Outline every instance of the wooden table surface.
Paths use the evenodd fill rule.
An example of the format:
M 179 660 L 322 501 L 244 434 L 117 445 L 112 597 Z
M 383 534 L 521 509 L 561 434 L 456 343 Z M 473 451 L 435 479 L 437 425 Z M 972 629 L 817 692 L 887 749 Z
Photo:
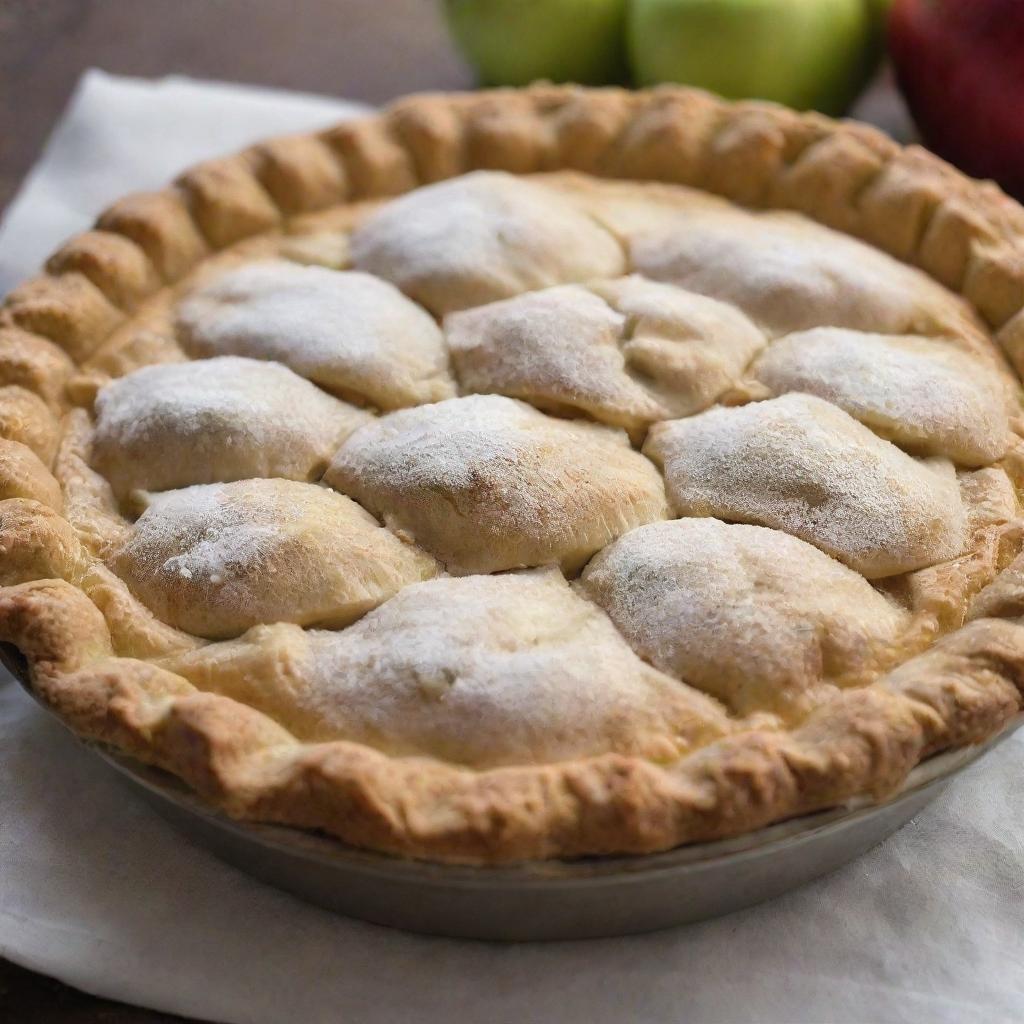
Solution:
M 438 10 L 440 0 L 0 0 L 0 212 L 5 207 L 36 158 L 83 70 L 93 66 L 117 73 L 153 77 L 174 73 L 325 93 L 376 103 L 419 89 L 465 88 L 473 79 L 449 44 Z M 15 1024 L 155 1024 L 181 1019 L 96 999 L 0 959 L 0 1022 Z M 884 91 L 864 113 L 903 135 L 905 116 Z
M 375 103 L 415 90 L 469 87 L 473 78 L 451 48 L 438 11 L 440 0 L 0 0 L 0 212 L 7 204 L 40 152 L 82 72 L 92 66 L 116 73 L 153 77 L 174 73 L 330 94 Z M 150 1024 L 180 1019 L 94 998 L 0 960 L 0 1020 L 5 1024 Z
M 450 45 L 439 11 L 441 0 L 0 0 L 0 210 L 34 161 L 81 73 L 92 66 L 116 73 L 153 77 L 174 73 L 324 93 L 375 103 L 415 90 L 468 87 L 473 79 Z

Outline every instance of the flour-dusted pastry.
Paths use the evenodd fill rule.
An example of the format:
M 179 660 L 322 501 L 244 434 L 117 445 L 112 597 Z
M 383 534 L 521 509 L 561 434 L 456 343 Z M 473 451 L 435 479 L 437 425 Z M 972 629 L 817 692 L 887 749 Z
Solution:
M 1010 442 L 1007 401 L 999 401 L 1006 382 L 991 368 L 958 348 L 935 339 L 867 334 L 840 329 L 821 328 L 784 337 L 769 347 L 754 364 L 751 375 L 772 394 L 799 391 L 825 398 L 895 443 L 921 454 L 944 456 L 969 466 L 984 465 L 1003 457 Z
M 437 570 L 434 560 L 390 534 L 356 503 L 324 487 L 295 481 L 261 479 L 192 487 L 151 495 L 147 508 L 109 559 L 110 565 L 161 620 L 199 636 L 216 638 L 235 635 L 258 623 L 286 622 L 329 627 L 344 626 L 407 585 L 434 575 Z
M 872 588 L 863 577 L 807 543 L 778 530 L 703 518 L 685 518 L 638 527 L 606 548 L 589 563 L 582 579 L 583 592 L 604 608 L 637 652 L 654 666 L 717 697 L 741 715 L 767 709 L 786 715 L 805 713 L 821 695 L 822 685 L 863 681 L 892 659 L 911 616 Z
M 666 86 L 647 93 L 544 85 L 525 90 L 417 97 L 312 135 L 276 140 L 186 172 L 170 189 L 121 201 L 0 304 L 0 641 L 20 649 L 34 692 L 80 735 L 175 775 L 211 806 L 242 820 L 308 829 L 378 855 L 477 865 L 654 853 L 892 794 L 933 754 L 988 743 L 1024 712 L 1024 415 L 1024 209 L 915 148 L 905 149 L 866 127 Z
M 231 356 L 143 368 L 105 386 L 97 396 L 93 461 L 122 500 L 135 490 L 166 490 L 195 484 L 263 477 L 311 480 L 319 477 L 340 444 L 368 415 L 330 396 L 279 364 Z
M 503 393 L 555 411 L 580 411 L 595 419 L 637 434 L 653 421 L 689 415 L 707 406 L 736 383 L 765 340 L 759 329 L 733 307 L 693 293 L 633 276 L 616 280 L 555 287 L 454 314 L 445 319 L 445 331 L 458 377 L 467 391 Z
M 440 400 L 455 395 L 441 333 L 433 318 L 390 284 L 366 273 L 337 271 L 279 260 L 268 260 L 245 265 L 219 276 L 190 295 L 178 310 L 178 324 L 185 348 L 197 357 L 235 355 L 278 361 L 340 398 L 387 409 Z
M 498 396 L 471 396 L 390 414 L 359 430 L 341 447 L 324 477 L 325 482 L 356 499 L 396 530 L 408 535 L 442 561 L 449 572 L 459 575 L 557 563 L 571 573 L 613 538 L 638 525 L 667 516 L 663 483 L 651 463 L 631 449 L 624 434 L 605 427 L 550 418 L 521 402 Z
M 916 460 L 873 433 L 836 406 L 810 395 L 791 394 L 737 408 L 713 409 L 694 417 L 655 425 L 644 449 L 664 469 L 670 501 L 678 514 L 758 524 L 784 530 L 811 543 L 871 579 L 893 575 L 957 557 L 963 551 L 965 522 L 958 484 L 950 462 Z
M 859 241 L 821 227 L 791 213 L 752 213 L 736 209 L 710 207 L 693 209 L 635 236 L 630 249 L 634 268 L 644 275 L 730 302 L 775 336 L 825 325 L 891 334 L 922 332 L 928 334 L 970 323 L 967 306 L 924 274 Z M 742 236 L 742 247 L 734 244 Z
M 697 744 L 728 732 L 728 718 L 716 703 L 675 682 L 637 657 L 598 607 L 574 594 L 558 570 L 543 569 L 517 573 L 438 580 L 411 586 L 346 630 L 306 632 L 281 627 L 169 659 L 168 668 L 267 711 L 298 735 L 312 739 L 347 739 L 382 747 L 396 755 L 436 757 L 477 768 L 525 763 L 544 763 L 614 751 L 671 760 Z M 253 683 L 268 676 L 278 683 L 268 688 Z
M 352 257 L 356 267 L 391 281 L 411 297 L 439 315 L 561 283 L 616 276 L 626 268 L 620 243 L 605 229 L 557 193 L 507 174 L 480 172 L 424 188 L 389 204 L 353 233 Z

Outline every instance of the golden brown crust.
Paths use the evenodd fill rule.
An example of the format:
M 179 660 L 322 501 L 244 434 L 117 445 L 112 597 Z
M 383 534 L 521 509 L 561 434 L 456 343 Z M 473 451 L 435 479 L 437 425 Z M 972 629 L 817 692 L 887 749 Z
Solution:
M 419 183 L 416 178 L 411 156 L 393 134 L 387 121 L 376 117 L 344 123 L 324 133 L 323 139 L 343 163 L 350 190 L 350 200 L 397 194 L 412 189 Z
M 143 250 L 126 236 L 107 231 L 93 230 L 77 236 L 66 243 L 47 262 L 47 269 L 54 274 L 78 272 L 90 280 L 114 306 L 126 311 L 134 309 L 141 300 L 154 292 L 161 285 L 156 272 Z
M 161 192 L 128 196 L 120 200 L 102 214 L 97 221 L 98 228 L 124 236 L 137 244 L 146 254 L 163 279 L 170 282 L 175 281 L 205 256 L 207 249 L 199 230 L 189 213 L 181 193 L 177 190 L 168 188 Z
M 33 392 L 17 385 L 0 386 L 0 437 L 22 443 L 34 451 L 45 466 L 52 463 L 59 437 L 59 427 L 56 416 L 41 398 Z
M 179 176 L 178 184 L 182 189 L 194 221 L 209 244 L 215 249 L 223 248 L 238 240 L 270 229 L 279 222 L 281 214 L 271 198 L 253 175 L 243 155 L 206 162 Z
M 254 174 L 282 212 L 289 216 L 317 211 L 345 201 L 347 193 L 347 181 L 344 168 L 323 141 L 313 136 L 292 136 L 267 141 L 254 147 L 248 154 Z
M 61 512 L 63 500 L 60 485 L 37 454 L 27 445 L 15 440 L 0 439 L 0 501 L 12 498 L 23 498 L 35 500 L 57 512 Z
M 70 430 L 55 464 L 57 478 L 77 480 L 63 516 L 49 468 L 73 366 L 109 350 L 106 372 L 160 360 L 167 347 L 136 333 L 111 343 L 127 311 L 135 311 L 220 248 L 285 225 L 286 218 L 402 191 L 484 166 L 520 173 L 560 169 L 697 186 L 749 205 L 792 208 L 918 266 L 974 304 L 1019 372 L 1024 364 L 1024 212 L 992 186 L 972 182 L 919 148 L 902 149 L 872 130 L 755 102 L 731 105 L 696 91 L 665 87 L 648 93 L 541 86 L 524 91 L 412 97 L 379 114 L 311 136 L 269 141 L 239 156 L 202 164 L 163 192 L 126 198 L 101 216 L 96 229 L 68 242 L 48 263 L 48 274 L 20 286 L 0 306 L 0 380 L 13 400 L 0 399 L 5 447 L 0 453 L 0 638 L 22 650 L 36 691 L 79 732 L 170 770 L 235 816 L 326 830 L 353 844 L 413 856 L 486 863 L 558 856 L 649 851 L 740 832 L 857 796 L 891 792 L 921 759 L 943 748 L 982 741 L 1019 714 L 1024 704 L 1024 587 L 1018 528 L 997 515 L 977 524 L 977 542 L 962 566 L 943 567 L 949 578 L 921 577 L 911 604 L 934 603 L 937 618 L 953 629 L 971 597 L 970 622 L 870 686 L 843 691 L 788 732 L 756 727 L 724 738 L 669 766 L 613 754 L 555 764 L 476 771 L 419 758 L 397 758 L 350 742 L 301 743 L 265 716 L 225 697 L 207 693 L 145 660 L 200 642 L 155 621 L 98 559 L 110 535 L 109 496 L 91 474 Z
M 64 388 L 75 367 L 74 362 L 61 348 L 44 337 L 13 327 L 0 327 L 0 384 L 20 386 L 40 396 L 49 407 L 56 410 L 62 408 L 65 401 Z
M 87 357 L 122 319 L 122 315 L 84 274 L 73 272 L 38 277 L 23 284 L 9 294 L 0 308 L 0 326 L 8 325 L 39 334 L 57 344 L 77 363 Z

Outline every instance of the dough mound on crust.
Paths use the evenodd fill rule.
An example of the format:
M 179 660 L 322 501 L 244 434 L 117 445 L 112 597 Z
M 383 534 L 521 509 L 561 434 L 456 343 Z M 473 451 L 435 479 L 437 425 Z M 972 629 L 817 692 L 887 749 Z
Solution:
M 832 404 L 810 395 L 795 393 L 737 408 L 717 408 L 693 417 L 654 425 L 643 450 L 664 469 L 671 504 L 680 515 L 706 516 L 773 527 L 802 538 L 871 579 L 899 574 L 959 556 L 965 540 L 964 511 L 953 466 L 946 460 L 917 461 Z
M 435 574 L 435 561 L 387 532 L 357 503 L 319 485 L 291 481 L 256 479 L 223 484 L 194 486 L 151 496 L 149 506 L 108 561 L 113 569 L 161 620 L 201 637 L 220 638 L 237 635 L 257 623 L 285 622 L 332 627 L 344 626 L 391 596 L 403 586 Z
M 985 466 L 1003 457 L 1009 444 L 1008 401 L 1003 401 L 1004 381 L 979 360 L 953 345 L 940 340 L 859 333 L 842 329 L 821 328 L 780 338 L 761 355 L 752 367 L 751 376 L 775 395 L 791 392 L 810 393 L 834 403 L 880 435 L 919 454 L 943 456 L 967 466 Z
M 340 633 L 304 632 L 285 626 L 262 628 L 235 641 L 172 658 L 166 663 L 174 672 L 266 710 L 298 735 L 309 738 L 355 740 L 397 756 L 423 756 L 481 768 L 528 763 L 540 764 L 613 751 L 672 761 L 695 744 L 725 734 L 729 722 L 718 704 L 647 665 L 631 651 L 600 608 L 574 594 L 558 570 L 541 569 L 518 573 L 437 580 L 411 586 Z
M 389 203 L 352 234 L 352 256 L 356 268 L 385 278 L 438 316 L 561 283 L 616 276 L 626 269 L 621 245 L 610 233 L 564 197 L 540 185 L 499 172 L 478 172 L 418 189 Z
M 323 480 L 354 498 L 398 532 L 406 534 L 443 562 L 450 574 L 463 575 L 557 563 L 570 574 L 613 538 L 640 524 L 667 516 L 663 482 L 650 462 L 631 449 L 624 434 L 602 426 L 554 419 L 523 403 L 501 396 L 470 396 L 389 414 L 355 432 L 337 453 Z
M 899 636 L 909 625 L 910 615 L 871 587 L 863 577 L 805 542 L 780 531 L 706 518 L 687 518 L 642 526 L 617 540 L 589 562 L 581 581 L 582 590 L 605 609 L 639 655 L 656 667 L 722 700 L 738 715 L 770 710 L 790 717 L 807 711 L 825 683 L 864 683 L 893 655 Z
M 245 265 L 221 275 L 189 295 L 178 309 L 177 324 L 185 349 L 197 357 L 232 355 L 277 361 L 340 398 L 386 410 L 440 400 L 455 395 L 440 330 L 428 314 L 386 281 L 361 272 L 345 272 L 269 259 Z
M 763 334 L 737 309 L 707 297 L 633 276 L 623 279 L 555 287 L 454 314 L 445 319 L 446 336 L 461 384 L 469 391 L 501 393 L 556 412 L 577 411 L 638 436 L 653 421 L 689 415 L 708 406 L 738 381 L 753 356 L 766 344 Z
M 282 365 L 227 355 L 210 360 L 145 367 L 105 386 L 97 395 L 92 460 L 122 502 L 135 490 L 160 491 L 200 484 L 255 478 L 318 479 L 342 440 L 369 416 L 328 395 Z

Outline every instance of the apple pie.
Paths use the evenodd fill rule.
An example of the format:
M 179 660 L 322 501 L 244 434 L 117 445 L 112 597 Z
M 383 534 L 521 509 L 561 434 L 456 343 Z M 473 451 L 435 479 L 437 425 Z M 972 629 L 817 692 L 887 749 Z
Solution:
M 81 736 L 171 772 L 232 817 L 323 831 L 353 846 L 400 856 L 476 864 L 647 852 L 747 832 L 781 819 L 897 791 L 912 768 L 938 751 L 982 742 L 1019 720 L 1024 702 L 1024 418 L 1024 210 L 996 190 L 865 126 L 671 87 L 648 92 L 540 86 L 525 90 L 418 96 L 314 135 L 276 139 L 190 170 L 164 191 L 126 197 L 51 257 L 43 274 L 12 291 L 0 310 L 0 639 L 21 651 L 33 690 Z

